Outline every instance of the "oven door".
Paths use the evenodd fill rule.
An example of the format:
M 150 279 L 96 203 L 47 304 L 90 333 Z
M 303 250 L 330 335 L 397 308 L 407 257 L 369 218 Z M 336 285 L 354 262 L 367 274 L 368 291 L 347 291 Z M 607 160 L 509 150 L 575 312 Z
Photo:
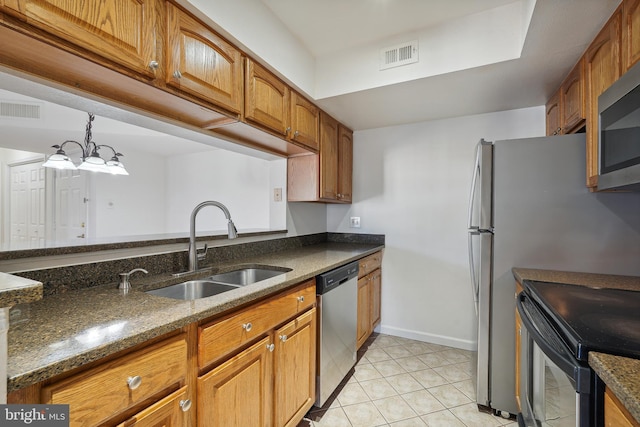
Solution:
M 517 306 L 522 322 L 520 388 L 521 413 L 519 417 L 520 426 L 535 427 L 544 426 L 593 427 L 591 388 L 593 376 L 591 369 L 575 359 L 570 351 L 556 332 L 549 321 L 533 301 L 527 298 L 524 292 L 518 296 Z

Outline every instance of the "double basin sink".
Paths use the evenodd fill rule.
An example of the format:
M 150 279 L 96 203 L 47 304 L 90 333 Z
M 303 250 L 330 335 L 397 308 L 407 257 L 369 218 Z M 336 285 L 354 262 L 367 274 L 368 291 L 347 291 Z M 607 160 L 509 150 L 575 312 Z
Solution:
M 246 267 L 224 273 L 217 274 L 198 280 L 192 280 L 157 289 L 146 291 L 146 293 L 153 295 L 175 299 L 186 300 L 191 300 L 209 297 L 215 295 L 229 291 L 240 287 L 272 278 L 292 270 L 291 269 L 279 267 Z

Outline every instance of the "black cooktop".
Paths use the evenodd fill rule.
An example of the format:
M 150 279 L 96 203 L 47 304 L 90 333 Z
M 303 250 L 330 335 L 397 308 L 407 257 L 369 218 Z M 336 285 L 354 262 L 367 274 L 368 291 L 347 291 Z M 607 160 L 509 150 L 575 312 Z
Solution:
M 583 286 L 529 281 L 525 281 L 524 285 L 527 291 L 553 322 L 565 342 L 574 353 L 577 359 L 587 361 L 588 351 L 596 351 L 634 358 L 640 358 L 640 292 L 626 290 L 603 288 L 592 288 Z

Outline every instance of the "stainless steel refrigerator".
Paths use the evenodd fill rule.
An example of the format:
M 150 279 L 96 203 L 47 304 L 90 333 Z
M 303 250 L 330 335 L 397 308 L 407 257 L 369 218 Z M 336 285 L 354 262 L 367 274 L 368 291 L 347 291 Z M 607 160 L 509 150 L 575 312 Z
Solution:
M 592 193 L 585 186 L 585 135 L 579 134 L 554 137 L 497 141 L 492 143 L 482 140 L 478 143 L 469 208 L 469 252 L 473 292 L 478 317 L 477 404 L 498 412 L 516 413 L 515 390 L 515 353 L 514 304 L 515 282 L 512 273 L 513 267 L 628 275 L 640 275 L 640 193 Z

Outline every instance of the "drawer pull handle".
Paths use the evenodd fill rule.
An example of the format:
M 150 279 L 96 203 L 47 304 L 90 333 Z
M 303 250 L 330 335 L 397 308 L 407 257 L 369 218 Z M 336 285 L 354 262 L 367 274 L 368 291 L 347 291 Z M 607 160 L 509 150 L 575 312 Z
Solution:
M 130 390 L 134 390 L 138 388 L 141 385 L 142 379 L 140 376 L 132 376 L 134 377 L 129 377 L 127 380 L 127 384 Z
M 286 342 L 288 337 L 286 336 L 288 335 L 284 335 L 284 334 L 280 336 L 280 340 L 284 343 Z
M 304 296 L 298 296 L 297 299 L 298 302 L 304 302 Z
M 185 399 L 187 400 L 181 400 L 179 403 L 179 405 L 182 411 L 185 412 L 189 411 L 192 405 L 192 403 L 190 399 Z
M 149 62 L 149 68 L 153 70 L 157 70 L 159 67 L 159 63 L 157 61 L 153 60 Z
M 173 77 L 176 79 L 181 79 L 182 77 L 182 75 L 180 71 L 179 70 L 175 70 L 173 74 Z
M 269 351 L 269 352 L 273 352 L 275 347 L 276 346 L 272 343 L 266 346 Z
M 242 327 L 245 331 L 249 332 L 252 328 L 252 323 L 248 322 L 250 323 L 246 323 L 242 325 Z

